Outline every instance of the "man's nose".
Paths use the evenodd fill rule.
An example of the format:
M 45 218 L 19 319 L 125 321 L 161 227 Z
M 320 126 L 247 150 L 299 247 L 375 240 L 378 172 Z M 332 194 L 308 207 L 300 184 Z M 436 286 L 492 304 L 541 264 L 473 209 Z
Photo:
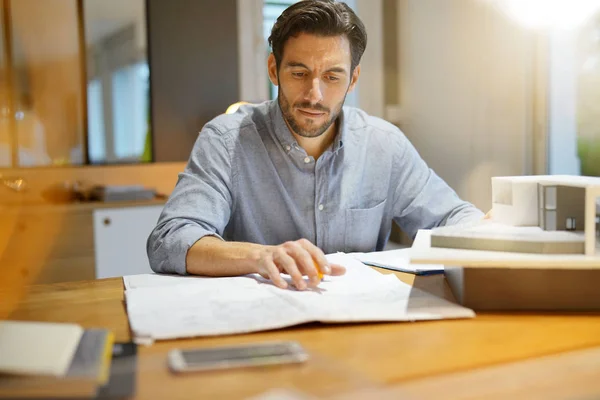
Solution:
M 321 89 L 320 84 L 321 83 L 319 78 L 315 78 L 310 81 L 311 85 L 308 94 L 308 99 L 311 103 L 312 104 L 316 104 L 321 101 L 323 97 Z

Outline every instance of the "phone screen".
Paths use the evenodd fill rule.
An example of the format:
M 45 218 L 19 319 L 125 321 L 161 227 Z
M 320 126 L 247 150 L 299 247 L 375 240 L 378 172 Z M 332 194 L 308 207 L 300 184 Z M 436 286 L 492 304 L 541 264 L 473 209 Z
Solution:
M 229 347 L 183 350 L 180 351 L 183 362 L 187 365 L 186 369 L 196 369 L 199 367 L 202 369 L 209 369 L 212 367 L 229 367 L 249 365 L 260 365 L 301 362 L 305 361 L 309 357 L 299 343 L 295 342 L 269 342 L 267 343 Z
M 275 357 L 279 357 L 294 354 L 291 348 L 286 343 L 266 346 L 247 346 L 236 348 L 223 348 L 182 351 L 183 359 L 189 364 L 223 361 L 235 361 L 247 359 L 257 359 Z

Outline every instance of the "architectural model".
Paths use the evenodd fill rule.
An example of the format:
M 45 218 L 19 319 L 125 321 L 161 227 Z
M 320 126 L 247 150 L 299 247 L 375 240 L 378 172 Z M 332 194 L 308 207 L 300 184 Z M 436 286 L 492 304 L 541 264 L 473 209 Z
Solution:
M 473 225 L 454 226 L 435 228 L 431 231 L 431 247 L 544 254 L 567 254 L 596 255 L 596 250 L 599 246 L 600 234 L 600 178 L 594 177 L 557 175 L 553 176 L 530 176 L 492 177 L 492 218 Z

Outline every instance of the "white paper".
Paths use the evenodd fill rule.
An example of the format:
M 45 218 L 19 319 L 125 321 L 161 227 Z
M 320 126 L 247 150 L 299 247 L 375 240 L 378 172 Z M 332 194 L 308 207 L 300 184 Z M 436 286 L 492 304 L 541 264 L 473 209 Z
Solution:
M 196 276 L 166 275 L 168 274 L 139 274 L 124 276 L 123 281 L 126 289 L 131 289 L 147 287 L 178 285 L 192 283 L 202 280 L 211 279 L 206 277 Z M 346 272 L 344 275 L 344 280 L 360 280 L 365 276 L 379 276 L 379 273 L 361 263 L 350 262 L 346 254 L 342 252 L 326 255 L 329 263 L 340 264 L 346 266 Z M 260 281 L 266 281 L 257 274 L 252 274 L 247 277 L 252 277 Z M 291 278 L 284 276 L 289 283 L 291 283 Z M 327 275 L 326 280 L 333 279 Z
M 129 275 L 123 277 L 124 284 L 126 289 L 133 289 L 137 288 L 176 285 L 194 282 L 197 280 L 202 280 L 208 278 L 197 276 L 164 275 L 162 274 L 138 274 L 136 275 Z
M 235 278 L 213 278 L 198 280 L 192 284 L 170 285 L 162 287 L 151 287 L 132 289 L 125 292 L 130 326 L 136 336 L 149 337 L 155 340 L 198 336 L 240 333 L 279 328 L 305 322 L 307 317 L 300 311 L 288 305 L 285 300 L 275 295 L 270 284 L 260 283 L 251 278 L 237 277 Z
M 397 279 L 393 274 L 380 274 L 351 257 L 342 253 L 328 255 L 329 262 L 344 265 L 348 272 L 342 276 L 327 276 L 316 289 L 301 291 L 277 288 L 269 281 L 257 275 L 227 278 L 201 278 L 166 276 L 148 274 L 124 277 L 127 287 L 125 294 L 130 325 L 136 339 L 156 340 L 200 336 L 243 333 L 280 328 L 307 322 L 398 321 L 449 318 L 466 318 L 475 316 L 471 310 L 411 287 Z

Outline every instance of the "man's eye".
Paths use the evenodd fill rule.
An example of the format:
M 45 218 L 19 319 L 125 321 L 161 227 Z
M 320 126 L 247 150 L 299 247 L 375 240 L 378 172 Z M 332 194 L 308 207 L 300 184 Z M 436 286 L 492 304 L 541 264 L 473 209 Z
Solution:
M 303 77 L 304 75 L 304 73 L 302 72 L 292 72 L 292 75 L 296 77 Z
M 338 81 L 339 79 L 338 77 L 334 76 L 327 76 L 327 80 L 332 81 L 330 82 Z

